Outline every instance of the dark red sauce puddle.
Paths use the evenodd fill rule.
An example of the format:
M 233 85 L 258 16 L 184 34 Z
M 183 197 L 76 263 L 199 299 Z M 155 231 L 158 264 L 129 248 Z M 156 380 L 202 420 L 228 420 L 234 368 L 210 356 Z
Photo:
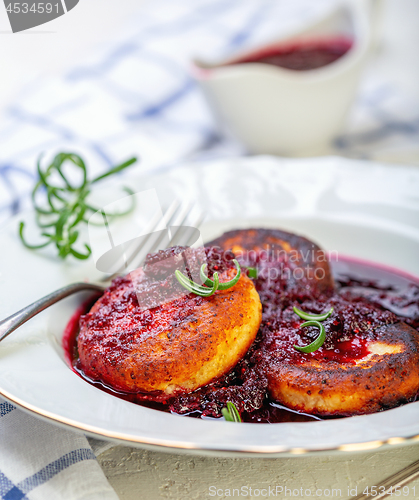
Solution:
M 93 305 L 98 298 L 97 294 L 96 296 L 85 301 L 74 313 L 67 324 L 63 335 L 62 344 L 64 352 L 65 359 L 69 366 L 73 367 L 73 371 L 76 371 L 73 366 L 74 362 L 78 357 L 77 349 L 77 345 L 76 341 L 79 329 L 79 323 L 80 317 L 88 311 Z
M 285 44 L 264 49 L 246 57 L 235 61 L 230 64 L 260 63 L 272 65 L 292 70 L 301 71 L 311 70 L 323 67 L 336 61 L 348 52 L 353 44 L 352 39 L 342 36 L 339 37 L 320 39 L 302 42 Z
M 369 302 L 395 314 L 409 325 L 419 330 L 419 279 L 396 270 L 366 262 L 341 257 L 338 262 L 330 262 L 338 293 L 348 293 L 367 298 Z M 162 411 L 169 412 L 169 405 L 146 400 L 147 395 L 141 394 L 131 394 L 118 391 L 100 382 L 88 379 L 79 367 L 76 341 L 78 330 L 79 318 L 89 310 L 95 300 L 90 300 L 79 308 L 73 315 L 67 325 L 63 337 L 63 346 L 67 362 L 77 374 L 89 383 L 108 393 L 137 404 Z M 261 408 L 253 412 L 242 412 L 242 418 L 244 422 L 263 423 L 296 422 L 318 420 L 322 420 L 318 417 L 296 412 L 271 401 L 267 399 Z M 339 347 L 333 350 L 321 348 L 311 355 L 318 359 L 333 360 L 345 363 L 361 358 L 368 354 L 368 339 L 357 337 L 351 340 L 339 342 Z M 206 418 L 200 411 L 191 411 L 183 414 L 191 417 Z M 234 380 L 227 375 L 220 386 L 234 385 Z

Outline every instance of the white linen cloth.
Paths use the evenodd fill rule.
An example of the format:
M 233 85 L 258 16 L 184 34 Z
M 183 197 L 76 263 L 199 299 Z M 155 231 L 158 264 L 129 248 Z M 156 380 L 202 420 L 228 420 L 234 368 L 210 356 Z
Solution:
M 332 0 L 275 0 L 183 0 L 179 2 L 159 0 L 146 5 L 120 39 L 111 41 L 99 53 L 92 55 L 59 79 L 35 82 L 25 89 L 19 100 L 11 104 L 2 118 L 0 130 L 0 223 L 30 204 L 28 196 L 36 177 L 35 161 L 41 151 L 76 151 L 86 157 L 91 171 L 98 172 L 137 153 L 143 161 L 136 168 L 147 171 L 159 166 L 173 166 L 184 159 L 205 159 L 246 153 L 241 145 L 219 135 L 204 99 L 188 71 L 190 58 L 197 55 L 226 55 L 240 48 L 254 45 L 321 16 L 336 3 Z M 90 444 L 84 436 L 54 426 L 25 413 L 0 398 L 0 498 L 10 500 L 29 499 L 34 500 L 113 499 L 117 497 L 99 468 Z M 381 80 L 379 74 L 366 75 L 347 130 L 336 142 L 330 152 L 353 157 L 376 158 L 380 151 L 393 151 L 393 161 L 399 152 L 407 152 L 417 159 L 419 151 L 419 109 L 416 102 Z M 91 441 L 98 451 L 102 444 Z
M 0 399 L 0 498 L 7 500 L 47 500 L 52 499 L 117 500 L 118 497 L 107 481 L 85 436 L 65 430 L 40 420 L 17 409 L 11 404 Z

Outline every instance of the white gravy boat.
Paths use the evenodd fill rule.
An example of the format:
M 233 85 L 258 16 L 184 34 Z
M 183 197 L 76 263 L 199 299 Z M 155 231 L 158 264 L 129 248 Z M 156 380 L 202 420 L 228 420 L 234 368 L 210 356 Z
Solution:
M 213 61 L 194 60 L 192 73 L 201 86 L 221 126 L 227 129 L 253 153 L 301 156 L 325 153 L 332 141 L 342 128 L 349 109 L 354 99 L 361 71 L 371 44 L 370 7 L 368 0 L 350 0 L 342 4 L 327 17 L 297 33 L 241 53 L 236 53 L 228 59 Z M 336 61 L 316 69 L 298 71 L 256 62 L 240 64 L 236 62 L 273 47 L 336 36 L 350 37 L 353 41 L 351 48 Z

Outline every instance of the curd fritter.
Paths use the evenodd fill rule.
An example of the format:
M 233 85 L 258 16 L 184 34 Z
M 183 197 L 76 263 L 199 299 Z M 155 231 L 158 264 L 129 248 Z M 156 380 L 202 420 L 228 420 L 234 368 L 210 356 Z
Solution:
M 313 242 L 304 237 L 277 229 L 252 228 L 228 231 L 210 243 L 213 247 L 217 247 L 225 251 L 232 251 L 240 263 L 248 267 L 257 267 L 261 279 L 275 285 L 275 290 L 280 292 L 303 288 L 315 295 L 333 290 L 334 284 L 327 253 Z
M 212 296 L 206 298 L 186 292 L 174 278 L 173 257 L 180 256 L 185 249 L 177 247 L 150 257 L 144 268 L 136 270 L 128 277 L 117 278 L 86 315 L 81 317 L 77 344 L 81 369 L 87 377 L 101 382 L 117 390 L 132 393 L 144 393 L 144 399 L 163 401 L 178 394 L 193 391 L 229 371 L 245 354 L 255 339 L 261 320 L 261 303 L 252 281 L 243 273 L 235 287 L 222 291 L 217 290 Z M 231 280 L 236 274 L 235 265 L 229 260 L 214 254 L 207 248 L 208 269 L 210 278 L 215 270 L 219 273 L 220 282 Z M 138 301 L 138 289 L 134 286 L 139 286 L 140 291 L 158 295 L 162 290 L 183 291 L 182 296 L 148 309 L 142 308 Z M 195 255 L 189 250 L 188 265 Z M 150 266 L 150 262 L 158 265 Z
M 321 416 L 350 415 L 370 413 L 393 407 L 407 402 L 417 394 L 419 387 L 419 333 L 387 311 L 381 311 L 372 305 L 346 300 L 341 297 L 334 297 L 324 305 L 321 310 L 328 310 L 332 305 L 335 311 L 324 323 L 326 331 L 326 340 L 322 347 L 312 353 L 302 353 L 294 349 L 293 345 L 308 345 L 318 334 L 318 328 L 300 328 L 301 321 L 289 307 L 264 330 L 264 341 L 259 353 L 260 361 L 265 367 L 270 397 L 291 409 Z M 313 310 L 313 304 L 309 304 L 308 310 Z
M 242 229 L 228 232 L 210 243 L 224 250 L 233 249 L 240 263 L 258 268 L 258 278 L 254 281 L 263 306 L 263 318 L 258 337 L 257 349 L 248 357 L 249 362 L 258 368 L 267 378 L 267 391 L 271 400 L 276 401 L 293 410 L 316 415 L 351 415 L 369 413 L 396 406 L 413 399 L 419 390 L 419 333 L 390 312 L 370 303 L 362 297 L 355 298 L 338 293 L 335 289 L 328 262 L 321 250 L 315 244 L 300 236 L 273 229 Z M 293 312 L 293 306 L 313 314 L 323 313 L 334 306 L 334 312 L 323 324 L 326 331 L 326 339 L 322 347 L 313 353 L 298 352 L 293 345 L 306 346 L 318 336 L 319 330 L 314 327 L 299 327 L 304 321 Z
M 327 254 L 307 238 L 275 229 L 242 229 L 228 232 L 209 243 L 206 250 L 209 278 L 217 270 L 221 281 L 229 281 L 237 274 L 232 259 L 236 257 L 242 267 L 242 276 L 235 286 L 206 298 L 190 293 L 178 294 L 181 289 L 173 274 L 185 251 L 189 252 L 190 274 L 199 267 L 197 252 L 177 247 L 148 256 L 145 266 L 125 278 L 118 278 L 81 320 L 78 339 L 79 367 L 86 376 L 125 393 L 139 394 L 135 401 L 148 400 L 167 403 L 167 407 L 175 413 L 219 417 L 227 402 L 233 402 L 245 421 L 279 421 L 270 417 L 275 402 L 301 414 L 324 416 L 345 416 L 370 413 L 394 407 L 413 400 L 419 391 L 419 335 L 414 318 L 410 318 L 411 326 L 403 322 L 403 317 L 388 310 L 387 303 L 406 303 L 407 308 L 418 307 L 415 292 L 403 298 L 381 293 L 379 286 L 374 300 L 335 286 Z M 299 352 L 293 346 L 307 346 L 319 336 L 318 327 L 301 327 L 304 322 L 293 310 L 294 306 L 309 314 L 321 314 L 333 308 L 332 314 L 322 322 L 326 332 L 326 339 L 322 346 L 312 353 Z M 249 267 L 257 268 L 257 276 L 250 279 L 246 276 Z M 153 304 L 164 295 L 169 298 L 156 308 Z

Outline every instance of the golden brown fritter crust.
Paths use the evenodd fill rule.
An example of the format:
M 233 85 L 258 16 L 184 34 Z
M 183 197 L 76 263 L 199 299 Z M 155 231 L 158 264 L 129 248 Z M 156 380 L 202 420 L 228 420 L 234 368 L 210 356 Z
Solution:
M 404 323 L 400 322 L 381 327 L 376 333 L 377 339 L 369 343 L 368 347 L 371 353 L 367 356 L 357 360 L 355 364 L 318 360 L 309 358 L 303 363 L 276 362 L 274 354 L 267 372 L 269 382 L 269 390 L 271 398 L 293 409 L 320 415 L 350 415 L 370 413 L 393 407 L 406 402 L 415 396 L 419 388 L 419 333 Z
M 292 273 L 288 275 L 284 270 L 283 275 L 287 277 L 288 282 L 292 282 L 295 276 L 299 281 L 306 280 L 311 288 L 322 293 L 333 289 L 334 283 L 328 260 L 327 253 L 310 240 L 301 236 L 276 229 L 262 228 L 253 228 L 228 231 L 219 237 L 211 241 L 208 245 L 215 247 L 219 247 L 224 251 L 231 250 L 239 261 L 245 265 L 250 266 L 265 267 L 268 260 L 278 261 L 283 267 L 290 267 L 293 272 L 296 268 L 301 269 L 302 274 Z
M 81 367 L 85 374 L 94 380 L 99 380 L 117 390 L 148 394 L 148 399 L 163 400 L 176 394 L 192 391 L 230 370 L 245 354 L 255 338 L 261 321 L 261 303 L 251 280 L 243 275 L 235 286 L 225 291 L 219 291 L 207 298 L 189 294 L 149 310 L 140 310 L 131 279 L 120 278 L 95 304 L 87 315 L 82 318 L 78 344 Z M 235 276 L 237 270 L 230 268 L 220 274 L 220 281 L 227 281 Z M 141 268 L 133 274 L 133 281 L 143 279 Z
M 189 393 L 228 372 L 245 355 L 255 339 L 261 320 L 261 298 L 264 310 L 258 338 L 244 362 L 256 367 L 267 381 L 270 398 L 295 410 L 325 416 L 340 416 L 370 413 L 399 405 L 412 399 L 419 389 L 419 333 L 392 315 L 366 302 L 355 303 L 336 293 L 327 258 L 319 247 L 305 238 L 275 229 L 246 229 L 227 232 L 209 244 L 218 248 L 220 255 L 213 261 L 211 273 L 234 252 L 241 264 L 258 268 L 262 272 L 254 284 L 244 275 L 234 288 L 205 298 L 190 294 L 149 310 L 139 308 L 131 280 L 118 279 L 82 320 L 78 344 L 82 369 L 87 376 L 122 391 L 143 394 L 145 400 L 163 401 L 179 394 Z M 292 310 L 293 305 L 315 313 L 323 312 L 334 306 L 334 314 L 324 322 L 328 336 L 324 345 L 317 353 L 306 354 L 296 351 L 292 345 L 308 345 L 317 333 L 316 329 L 301 329 L 302 322 Z M 230 279 L 236 274 L 231 265 L 221 272 L 221 282 Z M 274 268 L 280 269 L 282 274 L 272 278 Z M 135 278 L 141 281 L 143 271 L 138 271 Z M 346 352 L 345 342 L 355 346 Z M 358 331 L 359 325 L 368 325 L 365 329 Z M 295 271 L 300 269 L 303 273 L 296 277 Z
M 414 397 L 419 389 L 419 333 L 404 323 L 387 317 L 372 305 L 355 318 L 353 305 L 337 295 L 333 296 L 334 286 L 329 266 L 322 250 L 306 238 L 275 229 L 246 229 L 230 231 L 212 241 L 210 245 L 219 246 L 225 250 L 231 249 L 244 263 L 263 268 L 274 264 L 266 263 L 266 257 L 261 263 L 258 257 L 261 251 L 271 251 L 268 257 L 274 261 L 277 257 L 275 250 L 279 248 L 290 255 L 296 252 L 301 258 L 285 264 L 301 266 L 306 271 L 303 279 L 293 282 L 292 277 L 278 283 L 270 281 L 263 276 L 255 283 L 263 304 L 263 319 L 259 335 L 261 342 L 257 356 L 268 378 L 268 390 L 271 398 L 290 408 L 307 413 L 322 415 L 351 415 L 369 413 L 396 406 Z M 299 343 L 302 321 L 292 311 L 292 304 L 300 308 L 306 304 L 320 308 L 319 313 L 330 309 L 330 303 L 326 308 L 326 297 L 336 301 L 334 316 L 327 321 L 327 340 L 325 346 L 314 355 L 297 352 L 292 345 Z M 330 360 L 327 353 L 341 348 L 340 340 L 365 346 L 365 356 L 352 359 Z M 337 335 L 335 325 L 341 321 L 342 314 L 348 314 L 346 322 L 372 323 L 372 316 L 382 321 L 379 326 L 364 332 L 347 327 Z M 325 272 L 322 279 L 309 280 L 309 270 L 321 269 Z M 309 296 L 305 295 L 305 283 L 309 283 Z M 314 339 L 306 339 L 298 345 L 306 345 Z M 336 307 L 338 303 L 341 312 L 337 314 Z M 255 251 L 257 255 L 252 255 L 250 251 Z

